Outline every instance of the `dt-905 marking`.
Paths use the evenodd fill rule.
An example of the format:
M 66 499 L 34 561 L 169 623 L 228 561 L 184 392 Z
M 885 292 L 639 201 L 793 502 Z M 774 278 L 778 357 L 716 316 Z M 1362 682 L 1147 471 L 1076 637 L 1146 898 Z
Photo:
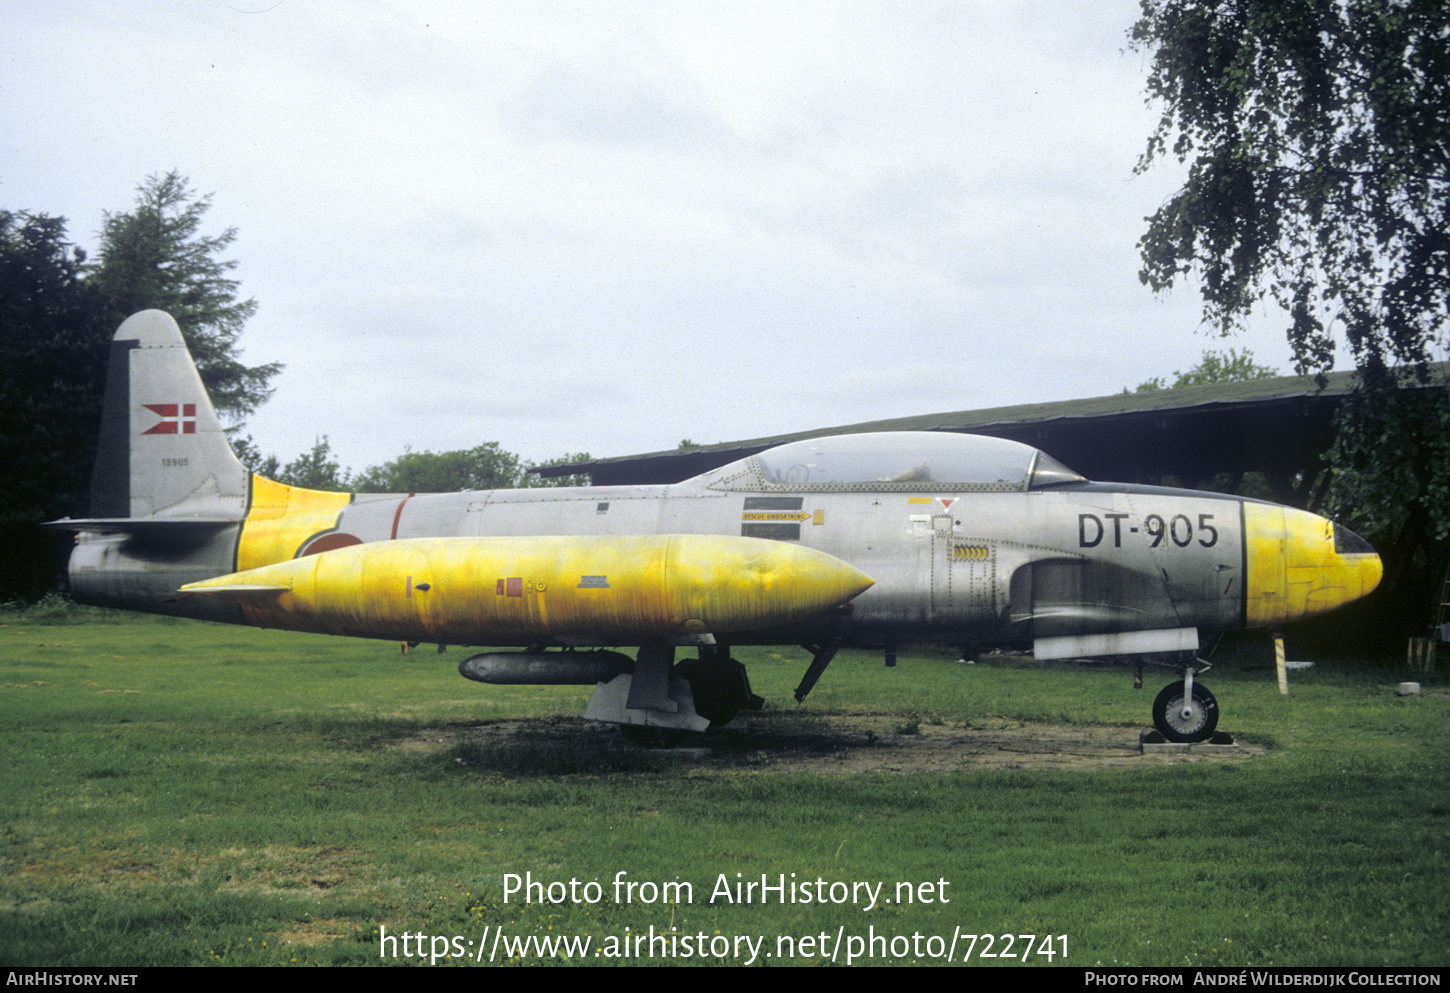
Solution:
M 1198 741 L 1215 729 L 1217 703 L 1192 677 L 1201 632 L 1268 627 L 1323 613 L 1370 593 L 1380 580 L 1381 561 L 1361 539 L 1313 514 L 1227 495 L 1088 481 L 1040 450 L 1001 439 L 945 433 L 894 433 L 823 437 L 779 446 L 675 485 L 391 495 L 326 493 L 290 487 L 247 473 L 227 443 L 174 320 L 150 310 L 128 319 L 116 333 L 89 519 L 51 522 L 80 534 L 71 562 L 72 592 L 84 602 L 227 622 L 415 642 L 523 647 L 473 655 L 459 667 L 468 678 L 495 683 L 597 682 L 586 716 L 637 729 L 701 730 L 759 702 L 729 650 L 732 644 L 802 644 L 813 657 L 795 696 L 802 699 L 840 648 L 934 642 L 970 647 L 998 643 L 1030 646 L 1039 658 L 1180 654 L 1185 679 L 1166 688 L 1154 706 L 1154 720 L 1169 738 Z M 699 656 L 674 664 L 675 651 L 687 645 Z
M 1141 525 L 1130 525 L 1126 530 L 1129 535 L 1144 533 L 1151 549 L 1167 543 L 1180 548 L 1186 547 L 1195 541 L 1204 548 L 1212 548 L 1219 540 L 1219 529 L 1213 525 L 1214 514 L 1198 513 L 1196 526 L 1187 514 L 1175 513 L 1168 517 L 1152 512 L 1141 519 Z M 1105 513 L 1100 515 L 1082 512 L 1078 517 L 1079 548 L 1097 548 L 1111 529 L 1112 547 L 1119 548 L 1123 545 L 1124 523 L 1133 516 L 1127 513 Z

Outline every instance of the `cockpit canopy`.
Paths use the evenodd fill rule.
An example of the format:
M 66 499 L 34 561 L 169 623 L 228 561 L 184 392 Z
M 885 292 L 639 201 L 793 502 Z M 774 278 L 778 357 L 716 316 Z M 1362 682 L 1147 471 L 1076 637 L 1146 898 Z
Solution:
M 772 448 L 699 476 L 697 482 L 711 489 L 750 492 L 893 492 L 950 490 L 960 492 L 1020 492 L 1087 481 L 1042 451 L 1020 443 L 987 436 L 929 432 L 897 432 L 830 436 L 800 441 Z

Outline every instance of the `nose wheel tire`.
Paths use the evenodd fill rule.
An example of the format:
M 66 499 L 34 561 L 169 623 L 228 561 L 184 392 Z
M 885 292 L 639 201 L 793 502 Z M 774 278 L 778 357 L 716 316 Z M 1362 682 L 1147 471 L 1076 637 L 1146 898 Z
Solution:
M 1195 681 L 1192 687 L 1191 700 L 1185 692 L 1184 681 L 1168 684 L 1156 697 L 1152 709 L 1153 723 L 1169 742 L 1197 742 L 1207 740 L 1216 728 L 1219 714 L 1216 700 L 1211 692 Z

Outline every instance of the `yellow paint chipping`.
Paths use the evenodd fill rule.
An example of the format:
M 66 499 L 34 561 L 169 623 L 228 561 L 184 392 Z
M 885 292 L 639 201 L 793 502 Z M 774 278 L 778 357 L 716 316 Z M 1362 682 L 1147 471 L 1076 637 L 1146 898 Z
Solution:
M 1374 552 L 1337 553 L 1333 523 L 1309 512 L 1267 504 L 1245 503 L 1246 627 L 1272 627 L 1322 614 L 1369 594 L 1377 587 L 1382 575 L 1382 562 Z
M 733 536 L 663 535 L 612 537 L 446 538 L 410 539 L 351 546 L 188 585 L 183 592 L 208 594 L 240 603 L 252 624 L 297 630 L 467 644 L 514 643 L 568 636 L 597 638 L 619 644 L 697 633 L 749 630 L 791 623 L 842 605 L 874 583 L 863 572 L 833 556 L 794 544 Z

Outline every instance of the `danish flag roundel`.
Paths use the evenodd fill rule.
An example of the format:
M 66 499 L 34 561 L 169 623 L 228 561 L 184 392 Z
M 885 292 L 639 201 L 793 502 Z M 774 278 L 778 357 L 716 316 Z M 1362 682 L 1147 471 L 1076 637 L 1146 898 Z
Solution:
M 144 408 L 163 418 L 157 424 L 141 434 L 149 435 L 194 434 L 196 430 L 196 404 L 192 403 L 182 404 L 171 403 L 167 404 L 144 404 Z

